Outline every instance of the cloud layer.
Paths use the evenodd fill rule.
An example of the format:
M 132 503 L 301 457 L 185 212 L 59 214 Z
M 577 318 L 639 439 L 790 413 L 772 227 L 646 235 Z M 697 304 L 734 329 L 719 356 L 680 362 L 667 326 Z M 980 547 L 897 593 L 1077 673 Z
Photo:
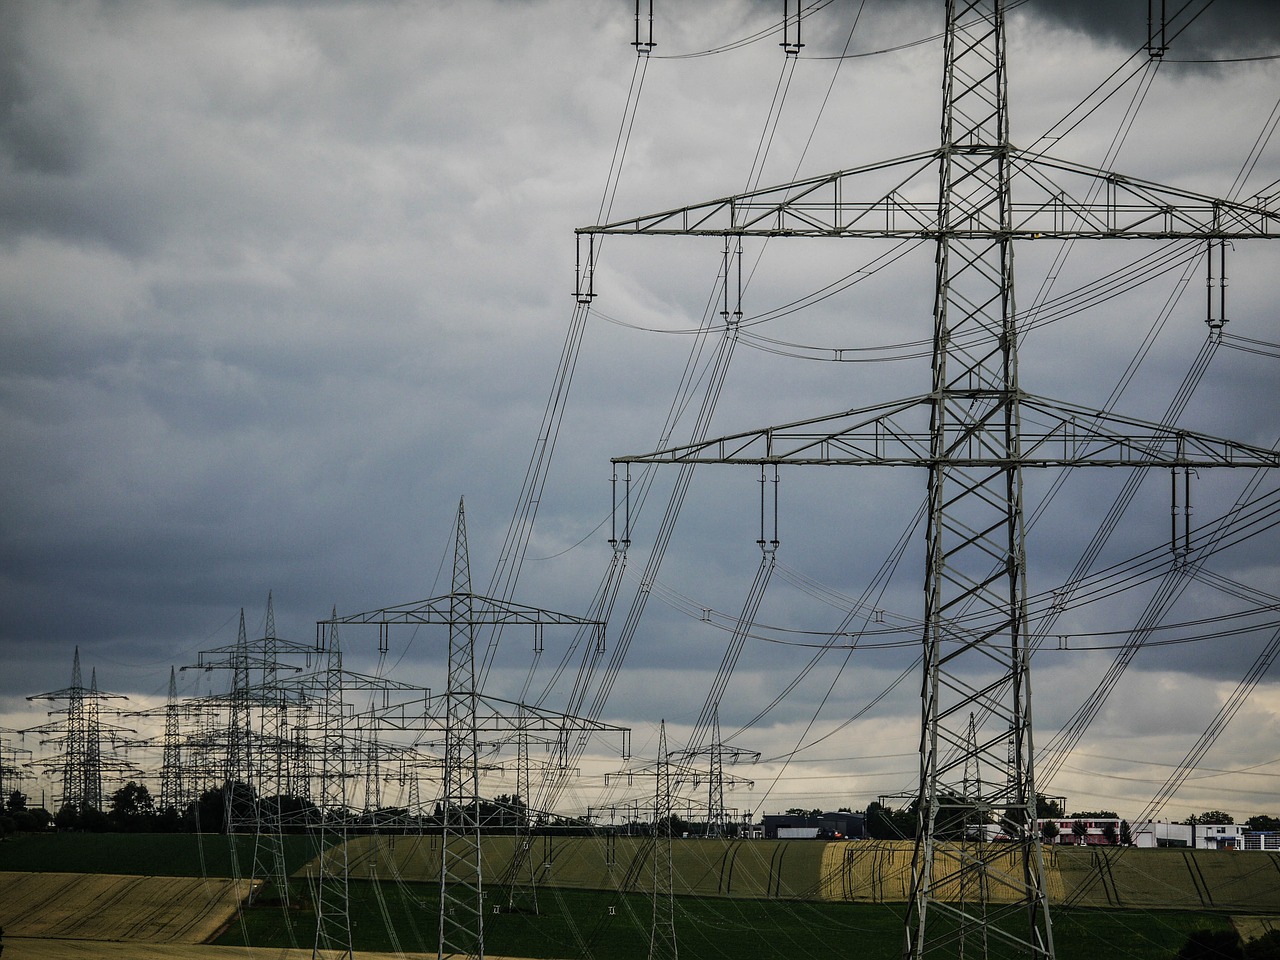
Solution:
M 476 587 L 487 584 L 531 454 L 572 309 L 574 228 L 596 220 L 621 129 L 627 152 L 611 210 L 619 217 L 733 193 L 762 165 L 765 183 L 931 148 L 936 141 L 940 43 L 941 14 L 933 3 L 830 3 L 805 24 L 811 43 L 780 94 L 777 37 L 697 58 L 771 26 L 773 6 L 728 1 L 663 15 L 633 124 L 623 122 L 633 70 L 631 6 L 614 2 L 244 4 L 153 0 L 147 4 L 11 3 L 0 8 L 0 492 L 0 635 L 9 726 L 43 720 L 21 697 L 66 685 L 75 645 L 106 687 L 145 701 L 163 695 L 170 667 L 232 640 L 240 607 L 258 627 L 271 589 L 281 632 L 302 641 L 335 603 L 343 614 L 446 592 L 451 515 L 466 495 Z M 1272 3 L 1223 0 L 1189 26 L 1158 69 L 1135 62 L 1133 78 L 1070 130 L 1058 124 L 1143 41 L 1109 4 L 1023 3 L 1011 14 L 1010 65 L 1016 142 L 1028 145 L 1052 131 L 1055 154 L 1221 195 L 1230 191 L 1267 126 L 1280 83 L 1272 60 L 1204 67 L 1175 60 L 1275 53 L 1278 29 Z M 608 560 L 609 457 L 654 448 L 721 262 L 716 242 L 610 240 L 518 598 L 581 614 Z M 761 350 L 740 347 L 712 428 L 720 434 L 927 390 L 932 253 L 925 247 L 810 309 L 750 327 Z M 780 511 L 784 563 L 760 613 L 771 639 L 749 642 L 721 722 L 736 731 L 785 688 L 891 553 L 922 498 L 922 478 L 894 471 L 858 476 L 784 475 Z M 803 795 L 861 802 L 911 783 L 919 680 L 910 674 L 866 718 L 848 722 L 911 666 L 920 607 L 922 528 L 917 528 L 890 584 L 871 601 L 898 631 L 831 654 L 740 740 L 774 758 L 827 734 L 797 759 L 825 781 L 793 780 L 752 801 L 774 810 Z M 758 477 L 725 468 L 699 471 L 608 713 L 638 727 L 637 750 L 662 717 L 678 732 L 693 722 L 727 639 L 700 611 L 737 615 L 758 560 Z M 1022 381 L 1031 391 L 1098 405 L 1140 356 L 1122 408 L 1158 419 L 1204 339 L 1202 270 L 1175 269 L 1028 336 Z M 1060 788 L 1086 807 L 1138 804 L 1199 733 L 1266 640 L 1258 634 L 1145 653 L 1098 720 L 1097 738 L 1063 773 Z M 1223 348 L 1184 414 L 1188 426 L 1259 443 L 1275 443 L 1276 360 Z M 756 318 L 846 277 L 887 250 L 840 242 L 750 248 L 744 313 Z M 1031 530 L 1032 593 L 1053 591 L 1068 574 L 1124 479 L 1073 479 Z M 1019 304 L 1067 291 L 1148 252 L 1123 246 L 1019 254 Z M 1114 653 L 1061 650 L 1038 657 L 1037 716 L 1047 739 L 1091 690 Z M 1275 251 L 1244 245 L 1232 255 L 1231 332 L 1274 342 Z M 1117 563 L 1167 542 L 1167 481 L 1151 477 L 1095 566 Z M 1142 584 L 1061 620 L 1077 647 L 1105 647 L 1134 623 L 1154 586 Z M 1277 586 L 1274 534 L 1264 534 L 1215 559 L 1215 570 L 1263 591 Z M 1223 767 L 1266 762 L 1280 707 L 1269 685 L 1237 722 L 1258 731 Z M 1258 813 L 1272 798 L 1242 779 L 1196 787 L 1186 805 Z M 672 478 L 662 474 L 639 523 L 621 609 L 635 591 Z M 1167 618 L 1198 621 L 1248 604 L 1198 585 Z M 1238 496 L 1244 477 L 1198 479 L 1196 517 L 1215 518 Z M 442 645 L 423 635 L 395 653 L 405 670 L 437 685 Z M 510 694 L 528 672 L 529 644 L 507 640 L 494 683 Z M 888 364 L 820 363 L 813 356 L 921 341 Z M 1237 190 L 1274 192 L 1280 165 L 1269 142 Z M 375 666 L 370 638 L 351 637 L 352 662 Z M 848 51 L 897 51 L 835 62 L 861 9 Z M 772 137 L 761 137 L 775 95 L 785 104 Z M 1029 513 L 1048 482 L 1029 481 Z

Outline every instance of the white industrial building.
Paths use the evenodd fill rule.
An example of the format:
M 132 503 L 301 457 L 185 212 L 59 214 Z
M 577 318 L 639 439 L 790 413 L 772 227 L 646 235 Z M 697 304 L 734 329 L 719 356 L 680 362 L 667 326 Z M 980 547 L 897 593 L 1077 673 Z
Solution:
M 1251 831 L 1241 824 L 1191 824 L 1157 820 L 1129 823 L 1128 832 L 1133 846 L 1141 848 L 1173 847 L 1218 850 L 1253 850 L 1280 851 L 1280 833 Z M 1057 829 L 1057 835 L 1045 840 L 1056 845 L 1107 845 L 1118 842 L 1123 833 L 1120 819 L 1098 818 L 1080 819 L 1055 818 L 1038 821 L 1043 837 L 1046 825 L 1052 823 Z M 1077 833 L 1077 823 L 1083 824 L 1083 835 Z

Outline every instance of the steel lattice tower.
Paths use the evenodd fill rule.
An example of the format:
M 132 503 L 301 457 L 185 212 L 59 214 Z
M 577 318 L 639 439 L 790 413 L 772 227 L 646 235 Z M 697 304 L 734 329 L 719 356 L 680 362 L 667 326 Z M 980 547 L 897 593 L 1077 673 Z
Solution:
M 1280 216 L 1260 197 L 1245 203 L 1225 200 L 1019 150 L 1010 144 L 1003 0 L 947 0 L 940 146 L 935 150 L 577 231 L 590 241 L 577 292 L 580 302 L 594 297 L 594 234 L 927 239 L 935 244 L 932 376 L 928 394 L 614 460 L 618 463 L 703 463 L 914 466 L 928 470 L 918 826 L 903 957 L 1006 954 L 1049 959 L 1054 953 L 1036 820 L 1021 471 L 1030 467 L 1138 467 L 1187 468 L 1280 466 L 1276 451 L 1030 395 L 1018 383 L 1012 244 L 1031 239 L 1194 239 L 1222 252 L 1224 240 L 1280 237 Z M 964 843 L 966 823 L 993 822 L 1010 843 Z M 936 205 L 912 200 L 930 174 L 937 185 Z M 1220 308 L 1209 327 L 1220 330 L 1225 315 Z
M 101 751 L 104 737 L 114 744 L 122 742 L 122 734 L 135 732 L 103 723 L 101 702 L 110 699 L 125 700 L 125 696 L 99 691 L 94 670 L 89 688 L 83 686 L 78 645 L 74 653 L 71 685 L 63 689 L 27 697 L 28 701 L 45 700 L 66 703 L 64 708 L 51 711 L 49 715 L 62 718 L 21 732 L 49 734 L 41 743 L 58 743 L 62 749 L 60 755 L 47 759 L 40 765 L 61 770 L 62 794 L 58 802 L 59 808 L 70 807 L 79 813 L 89 809 L 102 810 L 104 765 L 118 772 L 135 772 L 113 757 L 106 761 Z
M 253 802 L 250 793 L 254 782 L 253 759 L 252 699 L 250 672 L 250 659 L 244 611 L 241 607 L 236 645 L 230 655 L 232 682 L 228 703 L 227 750 L 224 767 L 225 823 L 228 835 L 234 835 L 238 820 L 245 813 L 240 808 Z
M 184 809 L 187 797 L 183 787 L 183 770 L 179 715 L 181 709 L 177 698 L 176 671 L 172 666 L 165 709 L 165 722 L 163 744 L 160 807 L 161 811 L 175 810 L 180 812 Z
M 653 873 L 652 898 L 652 918 L 648 960 L 678 960 L 678 947 L 675 928 L 672 851 L 673 826 L 673 802 L 671 765 L 664 719 L 660 724 L 657 762 L 655 767 L 654 844 L 651 857 Z
M 449 653 L 446 703 L 442 857 L 440 881 L 441 910 L 439 922 L 440 951 L 483 958 L 482 863 L 480 853 L 480 808 L 473 609 L 464 505 L 460 498 L 456 519 L 452 582 L 449 604 Z
M 312 960 L 347 960 L 353 956 L 349 908 L 346 797 L 348 745 L 344 704 L 342 658 L 337 624 L 330 622 L 323 652 L 326 658 L 321 683 L 319 765 L 319 823 L 317 829 L 319 841 L 319 875 L 316 881 L 316 928 Z
M 1053 956 L 1032 774 L 1028 635 L 1025 604 L 1026 578 L 1022 498 L 1020 393 L 1017 378 L 1008 110 L 1003 0 L 948 1 L 945 45 L 934 320 L 925 584 L 924 685 L 916 850 L 904 956 L 954 950 L 986 956 L 987 931 L 1009 929 L 1008 915 L 1026 911 L 1026 921 L 1006 933 L 1025 956 Z M 965 838 L 965 826 L 995 815 L 1014 844 L 989 845 Z M 992 720 L 984 737 L 970 731 L 974 709 Z M 980 452 L 976 463 L 956 463 L 955 454 Z M 987 910 L 999 877 L 1001 907 Z M 982 790 L 982 768 L 1001 771 Z
M 447 688 L 443 695 L 425 695 L 416 714 L 406 704 L 371 710 L 361 718 L 368 728 L 444 732 L 443 790 L 439 804 L 442 830 L 440 956 L 484 957 L 484 893 L 480 841 L 482 804 L 479 753 L 481 734 L 487 743 L 506 744 L 526 742 L 530 735 L 547 736 L 556 746 L 562 763 L 569 735 L 585 737 L 594 732 L 621 733 L 626 754 L 628 730 L 535 706 L 486 696 L 477 689 L 475 662 L 476 626 L 531 626 L 537 632 L 546 624 L 602 630 L 603 623 L 472 593 L 464 507 L 460 499 L 455 525 L 452 589 L 449 595 L 322 621 L 317 626 L 344 624 L 379 624 L 383 644 L 391 624 L 448 626 L 449 654 Z

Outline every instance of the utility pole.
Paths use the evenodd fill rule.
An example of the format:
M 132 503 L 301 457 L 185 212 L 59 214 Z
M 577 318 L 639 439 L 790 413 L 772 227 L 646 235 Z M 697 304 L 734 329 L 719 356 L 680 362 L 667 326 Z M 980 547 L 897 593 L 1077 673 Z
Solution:
M 618 463 L 914 466 L 928 472 L 919 788 L 911 899 L 904 926 L 904 958 L 1009 951 L 1039 960 L 1055 955 L 1036 819 L 1021 471 L 1037 467 L 1277 467 L 1276 451 L 1033 396 L 1018 381 L 1013 262 L 1014 242 L 1037 239 L 1195 239 L 1207 242 L 1280 237 L 1280 216 L 1261 198 L 1232 202 L 1016 149 L 1009 138 L 1004 0 L 946 0 L 941 144 L 930 151 L 576 231 L 589 240 L 585 264 L 580 250 L 577 297 L 594 296 L 596 234 L 747 237 L 852 237 L 930 240 L 935 246 L 932 381 L 926 394 L 614 460 Z M 994 821 L 1009 843 L 966 846 L 953 840 L 975 818 Z M 933 179 L 937 202 L 912 200 Z M 960 890 L 981 892 L 976 902 L 957 895 Z

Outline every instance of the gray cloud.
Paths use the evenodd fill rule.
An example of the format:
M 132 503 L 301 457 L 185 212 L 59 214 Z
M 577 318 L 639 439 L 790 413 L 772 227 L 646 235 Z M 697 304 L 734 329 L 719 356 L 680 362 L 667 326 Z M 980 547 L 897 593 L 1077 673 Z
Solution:
M 628 3 L 535 0 L 465 4 L 0 4 L 0 490 L 0 646 L 9 665 L 0 692 L 12 698 L 65 685 L 75 644 L 108 688 L 148 696 L 163 691 L 169 665 L 232 640 L 240 606 L 255 624 L 271 589 L 282 634 L 307 641 L 316 617 L 420 598 L 445 588 L 436 578 L 459 494 L 467 496 L 475 584 L 486 585 L 514 505 L 572 306 L 573 228 L 595 218 L 633 65 Z M 720 261 L 719 243 L 610 240 L 519 599 L 580 613 L 608 561 L 609 456 L 653 448 L 692 340 L 684 332 L 697 325 Z M 758 478 L 728 468 L 699 471 L 611 710 L 642 725 L 696 712 L 727 637 L 699 619 L 700 607 L 736 614 L 757 562 Z M 724 56 L 650 62 L 614 211 L 619 216 L 725 194 L 744 184 L 781 64 L 776 45 L 762 42 Z M 843 65 L 824 121 L 809 138 L 833 65 L 800 61 L 764 179 L 820 171 L 930 147 L 936 140 L 937 44 Z M 784 475 L 781 556 L 795 570 L 847 599 L 861 596 L 924 495 L 919 473 Z M 1266 118 L 1275 86 L 1256 65 L 1187 81 L 1161 73 L 1122 157 L 1123 167 L 1225 191 Z M 803 362 L 740 346 L 712 432 L 722 433 L 926 390 L 927 358 L 878 366 Z M 1178 281 L 1172 275 L 1034 333 L 1024 353 L 1024 386 L 1095 403 L 1118 378 Z M 1019 125 L 1048 127 L 1115 62 L 1130 21 L 1106 20 L 1099 5 L 1017 7 L 1019 40 L 1041 65 L 1019 74 Z M 923 248 L 890 270 L 808 310 L 752 329 L 786 343 L 863 346 L 928 338 L 932 252 Z M 1187 416 L 1206 430 L 1259 440 L 1274 433 L 1275 362 L 1223 349 Z M 1070 484 L 1031 533 L 1033 592 L 1052 590 L 1067 574 L 1123 478 L 1108 475 Z M 744 307 L 753 316 L 820 288 L 883 251 L 854 244 L 772 245 L 762 252 Z M 1203 337 L 1198 272 L 1123 401 L 1132 412 L 1158 417 Z M 710 48 L 768 24 L 777 7 L 724 2 L 677 16 L 667 7 L 658 53 Z M 740 724 L 789 683 L 812 649 L 752 641 L 723 720 Z M 882 691 L 916 654 L 870 641 L 852 655 L 817 724 L 833 726 Z M 1233 331 L 1268 340 L 1273 253 L 1233 253 Z M 1151 478 L 1099 563 L 1114 563 L 1163 543 L 1168 519 L 1166 477 Z M 749 737 L 781 752 L 799 732 L 848 655 L 837 650 Z M 761 621 L 816 634 L 841 622 L 840 600 L 777 578 Z M 1153 654 L 1134 672 L 1232 680 L 1255 654 L 1256 642 Z M 1049 661 L 1041 716 L 1046 724 L 1069 717 L 1109 653 Z M 937 30 L 940 5 L 866 5 L 867 42 L 885 46 Z M 920 611 L 920 530 L 877 605 L 913 630 Z M 1133 623 L 1149 585 L 1068 615 L 1059 629 L 1082 635 Z M 1119 118 L 1103 111 L 1054 149 L 1087 162 L 1100 161 Z M 1229 575 L 1258 585 L 1273 579 L 1271 540 L 1260 537 L 1220 560 Z M 868 723 L 909 734 L 918 708 L 912 676 Z M 812 17 L 813 53 L 844 43 L 851 4 L 833 3 Z M 1066 289 L 1135 252 L 1076 249 L 1058 281 Z M 642 568 L 672 477 L 662 473 L 635 535 L 631 570 Z M 1118 724 L 1155 731 L 1169 719 L 1134 680 Z M 441 655 L 425 635 L 403 650 L 405 672 L 428 677 Z M 1225 509 L 1243 481 L 1204 479 L 1200 517 Z M 518 686 L 527 668 L 528 643 L 511 643 L 494 682 Z M 1019 251 L 1020 297 L 1030 301 L 1050 258 Z M 1198 589 L 1172 617 L 1225 608 L 1222 599 Z M 372 642 L 351 632 L 351 662 L 372 666 Z M 1269 150 L 1249 182 L 1256 190 L 1280 172 Z M 1084 30 L 1061 61 L 1062 25 Z M 1209 13 L 1252 6 L 1221 0 Z M 1029 483 L 1032 507 L 1047 483 Z

